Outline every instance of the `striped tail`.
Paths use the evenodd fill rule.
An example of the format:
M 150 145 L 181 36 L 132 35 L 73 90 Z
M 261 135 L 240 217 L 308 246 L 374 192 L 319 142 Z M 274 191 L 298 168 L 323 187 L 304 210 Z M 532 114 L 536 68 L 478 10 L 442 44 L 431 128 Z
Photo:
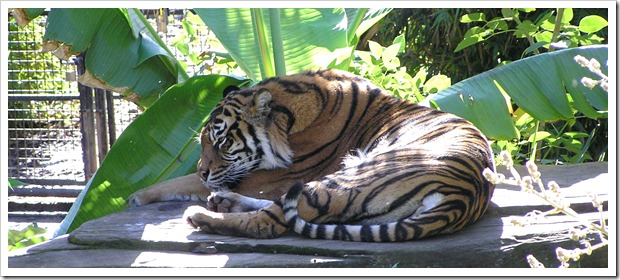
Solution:
M 303 191 L 304 184 L 300 183 L 296 183 L 288 192 L 285 197 L 283 205 L 284 216 L 290 228 L 299 234 L 309 238 L 318 239 L 326 239 L 347 241 L 368 242 L 395 242 L 413 240 L 432 234 L 418 225 L 425 220 L 421 221 L 413 217 L 409 217 L 399 221 L 382 224 L 366 225 L 323 224 L 315 224 L 306 221 L 299 216 L 297 209 L 297 203 Z

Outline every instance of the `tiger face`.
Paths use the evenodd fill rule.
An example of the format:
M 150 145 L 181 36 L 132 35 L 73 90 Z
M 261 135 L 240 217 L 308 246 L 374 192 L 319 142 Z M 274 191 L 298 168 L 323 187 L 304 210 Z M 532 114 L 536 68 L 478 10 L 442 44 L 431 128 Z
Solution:
M 266 89 L 251 89 L 230 92 L 214 109 L 200 134 L 200 140 L 203 151 L 197 167 L 199 177 L 203 180 L 205 186 L 212 192 L 223 192 L 234 191 L 240 181 L 254 170 L 267 169 L 285 168 L 291 165 L 292 152 L 286 140 L 286 132 L 281 130 L 274 122 L 274 118 L 272 110 L 272 94 Z

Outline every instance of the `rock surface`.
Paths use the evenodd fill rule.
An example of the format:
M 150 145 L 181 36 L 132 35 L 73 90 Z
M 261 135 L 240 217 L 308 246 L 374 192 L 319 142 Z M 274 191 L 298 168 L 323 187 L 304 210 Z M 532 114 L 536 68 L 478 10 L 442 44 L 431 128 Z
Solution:
M 8 259 L 8 268 L 47 267 L 87 268 L 102 267 L 172 267 L 176 268 L 195 267 L 207 268 L 212 267 L 369 267 L 375 268 L 406 267 L 478 267 L 482 268 L 509 267 L 528 267 L 525 255 L 532 254 L 548 267 L 556 267 L 560 264 L 555 255 L 555 247 L 583 249 L 583 245 L 569 239 L 567 233 L 570 228 L 579 224 L 575 219 L 562 214 L 539 220 L 526 227 L 515 226 L 510 222 L 513 215 L 522 216 L 533 210 L 545 211 L 551 209 L 541 199 L 520 191 L 518 186 L 497 185 L 491 204 L 483 219 L 459 232 L 411 242 L 380 244 L 305 239 L 291 232 L 277 239 L 259 240 L 202 233 L 191 228 L 182 218 L 184 210 L 194 203 L 184 202 L 157 203 L 116 213 L 84 224 L 72 233 L 32 247 L 12 252 Z M 607 163 L 589 163 L 569 166 L 540 166 L 544 183 L 554 179 L 562 188 L 562 192 L 573 208 L 585 218 L 595 220 L 601 216 L 593 207 L 587 192 L 593 192 L 605 201 L 614 187 L 608 172 Z M 575 262 L 571 262 L 571 267 L 608 267 L 608 253 L 605 247 Z M 587 237 L 593 244 L 599 241 L 597 233 L 590 232 Z M 521 175 L 527 174 L 522 168 L 518 168 Z M 506 173 L 505 168 L 499 167 L 501 173 Z

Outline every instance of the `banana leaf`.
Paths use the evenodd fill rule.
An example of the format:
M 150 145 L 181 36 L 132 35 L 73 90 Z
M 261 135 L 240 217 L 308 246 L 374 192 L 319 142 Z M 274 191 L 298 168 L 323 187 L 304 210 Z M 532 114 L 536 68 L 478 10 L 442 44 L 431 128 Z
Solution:
M 577 55 L 581 55 L 589 59 L 595 58 L 600 62 L 603 73 L 607 73 L 608 47 L 604 45 L 596 45 L 562 50 L 538 55 L 519 60 L 461 81 L 431 97 L 430 101 L 442 110 L 451 112 L 471 121 L 488 137 L 494 139 L 511 139 L 520 137 L 511 117 L 508 98 L 513 100 L 517 105 L 537 120 L 544 121 L 566 120 L 574 118 L 573 107 L 589 118 L 606 117 L 608 108 L 608 93 L 599 87 L 590 89 L 582 85 L 580 81 L 583 77 L 597 78 L 589 70 L 578 65 L 573 58 Z
M 167 48 L 163 47 L 148 36 L 144 36 L 133 28 L 145 27 L 135 24 L 144 20 L 141 14 L 133 12 L 129 13 L 124 9 L 114 9 L 110 8 L 98 9 L 54 8 L 49 12 L 44 40 L 44 50 L 52 51 L 61 58 L 67 58 L 73 54 L 86 52 L 85 62 L 87 74 L 80 77 L 80 82 L 89 86 L 103 88 L 123 93 L 126 97 L 139 105 L 143 108 L 147 108 L 167 89 L 178 82 L 183 72 L 178 64 Z
M 134 192 L 158 182 L 195 172 L 196 164 L 200 155 L 201 149 L 195 138 L 213 108 L 221 98 L 224 89 L 229 86 L 242 87 L 248 80 L 218 75 L 196 76 L 181 84 L 174 85 L 154 104 L 129 125 L 114 144 L 99 168 L 74 203 L 55 235 L 59 235 L 73 230 L 86 221 L 126 209 L 125 199 Z
M 35 18 L 41 15 L 46 10 L 43 8 L 17 8 L 13 10 L 13 15 L 15 18 L 18 25 L 23 28 Z
M 313 68 L 339 67 L 346 69 L 349 64 L 340 57 L 350 58 L 357 42 L 356 38 L 388 13 L 392 9 L 309 9 L 295 9 L 291 8 L 275 9 L 225 8 L 221 9 L 194 9 L 207 26 L 212 30 L 218 39 L 249 78 L 258 81 L 266 77 L 275 75 L 275 60 L 284 60 L 286 73 L 290 74 Z M 272 42 L 275 36 L 282 39 L 275 42 L 282 44 L 282 54 L 274 54 Z M 280 26 L 272 26 L 271 21 L 275 14 Z M 337 64 L 333 63 L 340 59 L 346 62 Z M 266 50 L 267 54 L 260 53 L 263 46 Z

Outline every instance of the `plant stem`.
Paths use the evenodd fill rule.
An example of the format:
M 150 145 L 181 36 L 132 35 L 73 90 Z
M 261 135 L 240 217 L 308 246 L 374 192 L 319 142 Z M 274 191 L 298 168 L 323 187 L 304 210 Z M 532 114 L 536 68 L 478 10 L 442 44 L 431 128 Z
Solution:
M 601 225 L 598 225 L 583 218 L 574 210 L 570 206 L 566 207 L 566 205 L 561 205 L 552 200 L 548 198 L 547 194 L 541 179 L 538 179 L 537 183 L 541 191 L 540 192 L 535 190 L 531 192 L 533 195 L 537 196 L 545 201 L 555 208 L 545 212 L 543 216 L 560 212 L 564 214 L 574 218 L 580 223 L 586 226 L 588 226 L 596 230 L 602 234 L 607 237 L 608 233 L 604 222 L 601 222 Z M 520 175 L 512 165 L 509 169 L 514 178 L 520 177 Z M 518 186 L 520 185 L 520 179 L 513 182 L 509 180 L 505 179 L 502 183 L 508 184 L 512 184 Z M 601 221 L 605 221 L 603 217 L 601 217 Z
M 276 8 L 269 8 L 270 22 L 270 26 L 272 42 L 274 58 L 275 68 L 275 74 L 278 76 L 287 74 L 286 71 L 286 67 L 284 55 L 283 41 L 282 37 L 280 15 L 280 9 Z
M 562 24 L 562 19 L 564 11 L 564 8 L 558 8 L 557 10 L 557 14 L 554 29 L 550 43 L 555 43 L 559 34 L 560 28 Z M 551 52 L 555 50 L 555 49 L 551 44 L 548 51 Z
M 266 23 L 263 14 L 262 8 L 252 8 L 251 11 L 253 27 L 254 28 L 261 62 L 261 79 L 264 79 L 268 77 L 274 77 L 275 73 L 271 49 L 269 43 L 266 27 Z
M 519 25 L 522 23 L 518 17 L 516 15 L 513 10 L 514 9 L 508 9 L 508 10 L 510 13 L 513 20 Z M 524 31 L 525 34 L 527 39 L 531 46 L 535 44 L 533 39 L 530 33 L 526 31 Z M 534 50 L 535 55 L 536 54 L 539 54 L 538 50 Z
M 532 142 L 532 147 L 529 161 L 535 162 L 535 160 L 537 157 L 537 147 L 539 142 L 541 142 L 542 141 L 537 141 L 538 131 L 540 131 L 541 125 L 540 121 L 537 120 L 536 123 L 536 132 L 534 132 L 534 138 Z
M 597 129 L 597 126 L 595 126 L 590 133 L 587 139 L 580 152 L 579 158 L 578 159 L 576 163 L 582 163 L 584 156 L 589 148 L 592 142 L 592 140 Z

